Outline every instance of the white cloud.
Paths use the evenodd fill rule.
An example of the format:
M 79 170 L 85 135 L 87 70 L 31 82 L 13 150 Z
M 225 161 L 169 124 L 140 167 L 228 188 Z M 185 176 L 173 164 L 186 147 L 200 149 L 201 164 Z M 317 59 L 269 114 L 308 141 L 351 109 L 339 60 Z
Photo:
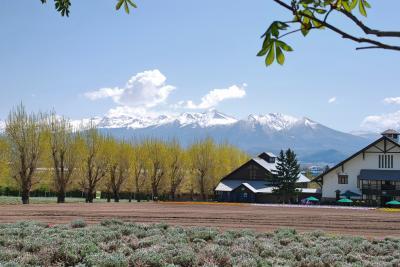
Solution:
M 178 107 L 190 109 L 207 109 L 212 108 L 216 106 L 221 102 L 228 99 L 234 99 L 243 98 L 246 94 L 245 87 L 248 85 L 244 84 L 241 86 L 233 85 L 228 88 L 222 89 L 214 89 L 201 98 L 201 102 L 199 104 L 195 104 L 192 100 L 185 101 L 181 101 L 174 107 Z
M 84 95 L 84 96 L 93 101 L 104 98 L 113 98 L 114 101 L 117 101 L 117 98 L 122 94 L 124 89 L 116 88 L 102 88 L 100 89 L 95 91 L 87 92 Z
M 154 107 L 166 101 L 169 95 L 176 87 L 166 84 L 166 78 L 159 70 L 155 69 L 139 73 L 130 78 L 130 79 L 123 88 L 118 87 L 112 88 L 105 88 L 85 93 L 85 97 L 91 100 L 95 100 L 107 98 L 111 98 L 115 103 L 123 107 L 132 108 L 138 108 L 142 109 Z
M 395 112 L 386 114 L 376 115 L 367 116 L 363 121 L 361 127 L 367 130 L 368 130 L 376 132 L 379 131 L 383 131 L 390 128 L 399 129 L 400 129 L 400 110 Z
M 146 108 L 142 107 L 136 107 L 122 106 L 118 106 L 116 107 L 111 109 L 107 112 L 107 116 L 111 117 L 128 116 L 143 116 L 147 114 L 148 113 Z
M 328 98 L 328 103 L 330 104 L 336 102 L 336 98 L 337 99 L 335 95 L 333 98 L 332 96 L 329 100 Z
M 388 97 L 384 99 L 383 102 L 387 104 L 400 104 L 400 97 Z

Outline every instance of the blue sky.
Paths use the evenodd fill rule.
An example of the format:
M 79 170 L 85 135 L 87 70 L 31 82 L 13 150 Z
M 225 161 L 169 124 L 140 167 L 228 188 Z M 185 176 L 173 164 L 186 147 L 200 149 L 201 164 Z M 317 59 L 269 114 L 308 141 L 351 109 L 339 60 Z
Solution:
M 136 0 L 139 7 L 132 15 L 114 11 L 115 0 L 73 0 L 70 18 L 64 18 L 55 12 L 52 1 L 43 6 L 39 1 L 17 1 L 7 0 L 0 3 L 0 90 L 0 119 L 5 119 L 10 109 L 21 101 L 32 111 L 54 109 L 59 113 L 75 119 L 97 116 L 122 111 L 157 113 L 207 109 L 212 107 L 239 118 L 252 114 L 276 112 L 298 116 L 305 116 L 331 127 L 345 131 L 361 129 L 362 122 L 370 115 L 368 128 L 399 127 L 400 113 L 400 78 L 400 53 L 379 50 L 355 51 L 356 44 L 346 41 L 327 31 L 311 33 L 307 38 L 297 35 L 287 39 L 296 51 L 287 55 L 287 61 L 283 67 L 276 65 L 266 69 L 262 59 L 255 56 L 261 45 L 260 36 L 272 20 L 285 20 L 291 16 L 270 0 L 236 1 L 220 0 L 189 1 L 175 0 Z M 377 1 L 371 1 L 373 8 L 369 13 L 367 23 L 384 29 L 400 30 L 397 10 L 400 6 L 397 0 L 385 0 L 385 7 Z M 130 87 L 125 84 L 132 78 L 134 90 L 140 90 L 139 100 L 123 91 Z M 106 94 L 93 96 L 101 88 L 113 89 Z M 139 81 L 143 74 L 149 83 Z M 349 28 L 343 21 L 337 19 L 338 23 Z

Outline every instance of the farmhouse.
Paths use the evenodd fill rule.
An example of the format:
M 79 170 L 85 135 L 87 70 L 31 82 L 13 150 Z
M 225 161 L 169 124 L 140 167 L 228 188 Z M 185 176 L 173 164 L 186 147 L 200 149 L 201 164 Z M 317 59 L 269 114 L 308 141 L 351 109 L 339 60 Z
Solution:
M 388 130 L 382 133 L 382 137 L 372 143 L 330 169 L 318 176 L 314 181 L 318 182 L 322 187 L 322 199 L 328 201 L 330 200 L 335 201 L 342 197 L 345 197 L 364 200 L 368 205 L 378 205 L 382 206 L 389 201 L 396 199 L 400 201 L 400 150 L 399 137 L 400 133 L 394 130 Z
M 277 202 L 278 200 L 277 196 L 273 193 L 274 183 L 272 175 L 276 169 L 277 158 L 273 153 L 265 152 L 251 159 L 247 162 L 223 178 L 221 180 L 215 189 L 216 196 L 218 201 L 229 202 L 242 202 L 265 203 Z M 301 173 L 297 182 L 297 186 L 300 192 L 299 199 L 309 196 L 310 194 L 314 195 L 318 193 L 318 189 L 311 189 L 307 188 L 308 184 L 311 181 Z

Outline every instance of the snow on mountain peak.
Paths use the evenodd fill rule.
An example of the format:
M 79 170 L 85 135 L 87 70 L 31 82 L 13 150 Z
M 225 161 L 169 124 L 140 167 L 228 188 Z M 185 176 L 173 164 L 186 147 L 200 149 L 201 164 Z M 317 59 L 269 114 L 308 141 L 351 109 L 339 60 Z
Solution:
M 188 125 L 192 125 L 194 127 L 207 127 L 221 125 L 227 125 L 232 124 L 237 122 L 238 120 L 234 118 L 220 112 L 214 109 L 212 109 L 202 113 L 183 113 L 176 118 L 178 119 L 176 119 L 180 124 L 183 127 Z
M 303 118 L 304 124 L 305 125 L 311 127 L 313 129 L 315 129 L 318 124 L 318 123 L 306 117 Z
M 110 129 L 115 128 L 125 128 L 138 129 L 150 127 L 156 127 L 173 123 L 178 123 L 180 127 L 191 126 L 194 128 L 199 127 L 208 127 L 220 125 L 229 125 L 237 122 L 238 120 L 225 114 L 213 109 L 200 113 L 184 113 L 177 115 L 142 116 L 131 116 L 127 115 L 115 116 L 106 116 L 102 118 L 96 117 L 92 119 L 77 120 L 72 122 L 75 128 L 81 125 L 87 125 L 91 121 L 100 128 L 106 128 Z
M 264 127 L 268 127 L 275 130 L 280 131 L 291 127 L 300 121 L 301 119 L 291 116 L 279 113 L 268 113 L 270 114 L 260 115 L 249 115 L 248 120 L 249 121 L 254 123 L 258 123 Z
M 80 129 L 85 127 L 92 123 L 100 128 L 113 129 L 119 128 L 136 129 L 141 129 L 151 127 L 158 127 L 169 124 L 174 124 L 180 127 L 205 128 L 216 126 L 230 126 L 240 121 L 235 118 L 213 109 L 211 109 L 204 112 L 187 112 L 176 115 L 160 115 L 156 116 L 144 115 L 139 116 L 121 115 L 110 115 L 102 117 L 95 117 L 88 119 L 75 120 L 71 121 L 73 128 Z M 260 125 L 265 129 L 269 129 L 273 131 L 278 131 L 287 130 L 296 126 L 305 126 L 314 129 L 319 124 L 306 117 L 300 118 L 279 113 L 269 113 L 264 115 L 249 115 L 247 119 L 239 120 L 253 126 L 256 125 Z M 4 122 L 0 120 L 0 132 L 4 132 L 5 126 Z
M 314 129 L 319 124 L 314 121 L 308 118 L 304 117 L 301 118 L 283 114 L 281 113 L 269 113 L 264 115 L 252 115 L 254 114 L 248 116 L 247 121 L 253 124 L 258 124 L 262 126 L 276 131 L 280 131 L 289 129 L 295 126 L 299 126 L 303 125 L 310 128 Z

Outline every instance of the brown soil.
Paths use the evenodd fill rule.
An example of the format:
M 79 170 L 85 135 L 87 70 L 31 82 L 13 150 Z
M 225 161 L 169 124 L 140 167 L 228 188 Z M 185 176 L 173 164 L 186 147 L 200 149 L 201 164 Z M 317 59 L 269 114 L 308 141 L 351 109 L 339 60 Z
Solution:
M 12 222 L 24 220 L 32 220 L 45 222 L 50 224 L 67 223 L 78 218 L 83 218 L 89 223 L 95 223 L 107 218 L 117 218 L 130 221 L 144 223 L 156 223 L 163 222 L 174 225 L 195 226 L 208 226 L 226 229 L 237 228 L 248 228 L 260 231 L 269 231 L 284 227 L 294 228 L 300 231 L 322 230 L 337 234 L 354 235 L 360 235 L 368 237 L 400 237 L 400 212 L 386 212 L 379 210 L 359 210 L 318 208 L 272 207 L 238 204 L 205 204 L 183 203 L 96 203 L 92 204 L 76 203 L 67 204 L 43 204 L 21 205 L 0 205 L 0 223 Z

